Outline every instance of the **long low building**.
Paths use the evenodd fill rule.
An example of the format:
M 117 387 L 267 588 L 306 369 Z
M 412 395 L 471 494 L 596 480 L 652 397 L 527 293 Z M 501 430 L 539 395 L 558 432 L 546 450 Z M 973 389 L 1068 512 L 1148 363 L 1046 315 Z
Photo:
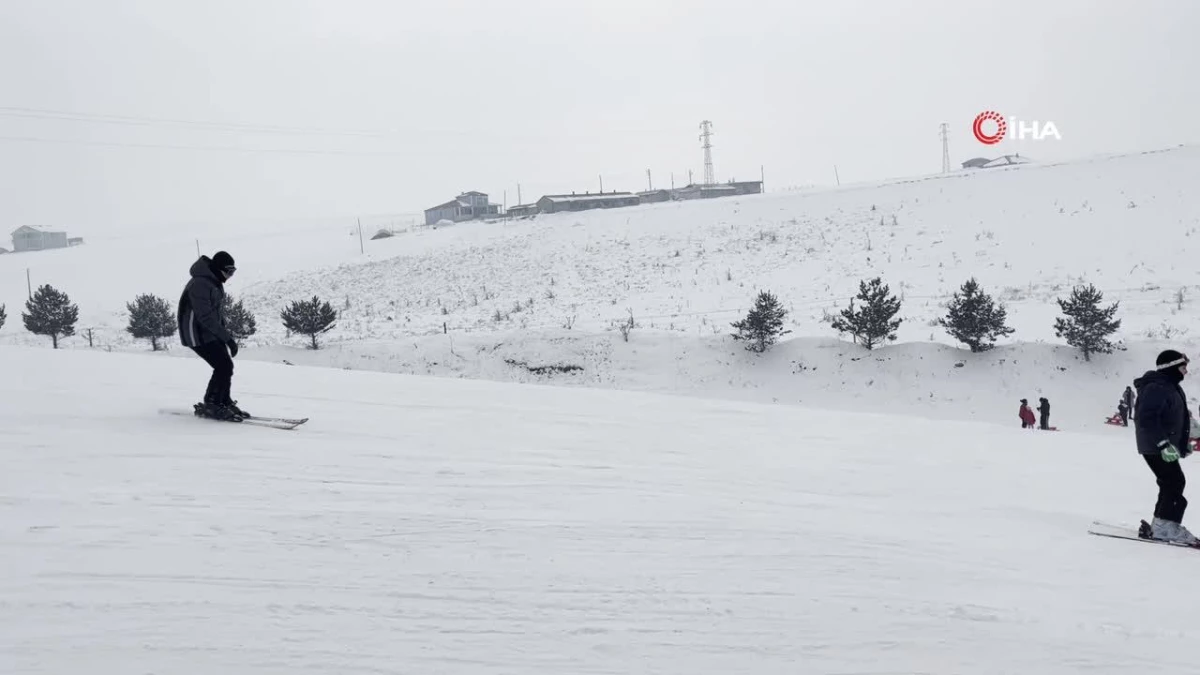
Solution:
M 542 214 L 634 206 L 642 204 L 657 203 L 680 200 L 705 199 L 762 193 L 762 181 L 731 182 L 708 185 L 694 184 L 679 188 L 650 190 L 637 193 L 623 192 L 581 193 L 546 195 L 534 203 L 513 206 L 507 210 L 506 215 L 513 218 L 522 218 Z
M 638 196 L 627 192 L 593 193 L 562 195 L 546 195 L 537 201 L 538 210 L 542 213 L 550 213 L 621 207 L 638 205 L 642 202 Z

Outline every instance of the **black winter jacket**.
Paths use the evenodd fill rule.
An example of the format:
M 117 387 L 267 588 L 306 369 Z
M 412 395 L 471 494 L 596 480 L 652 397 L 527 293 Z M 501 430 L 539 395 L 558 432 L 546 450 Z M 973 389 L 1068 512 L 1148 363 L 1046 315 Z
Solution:
M 1145 455 L 1157 455 L 1162 451 L 1158 444 L 1164 440 L 1171 442 L 1183 457 L 1191 454 L 1192 449 L 1189 443 L 1190 433 L 1190 412 L 1187 407 L 1186 398 L 1177 377 L 1158 371 L 1149 371 L 1133 382 L 1137 392 L 1135 407 L 1135 430 L 1138 453 Z
M 190 268 L 191 279 L 186 285 L 180 298 L 177 316 L 179 333 L 182 344 L 189 347 L 197 347 L 207 343 L 220 342 L 227 343 L 234 340 L 226 328 L 224 319 L 221 313 L 221 302 L 225 296 L 223 285 L 211 268 L 211 260 L 206 256 L 201 256 Z

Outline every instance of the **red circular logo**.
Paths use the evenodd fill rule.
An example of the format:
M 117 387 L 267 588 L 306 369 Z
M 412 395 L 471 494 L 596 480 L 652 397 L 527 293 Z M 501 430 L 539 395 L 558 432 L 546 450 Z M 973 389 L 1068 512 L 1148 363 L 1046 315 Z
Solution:
M 982 143 L 990 145 L 998 143 L 1005 136 L 1007 125 L 1003 118 L 999 113 L 992 111 L 986 111 L 979 114 L 975 119 L 973 125 L 973 132 L 976 138 Z M 993 135 L 986 134 L 983 130 L 983 124 L 988 120 L 995 121 L 997 125 L 997 129 Z

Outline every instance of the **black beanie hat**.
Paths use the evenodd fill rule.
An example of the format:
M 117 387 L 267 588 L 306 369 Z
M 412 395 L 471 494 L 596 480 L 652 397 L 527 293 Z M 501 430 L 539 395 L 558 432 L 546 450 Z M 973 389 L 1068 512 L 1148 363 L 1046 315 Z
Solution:
M 210 262 L 210 268 L 219 280 L 223 283 L 232 276 L 235 265 L 234 261 L 231 255 L 224 251 L 218 251 L 212 258 Z
M 218 269 L 222 269 L 235 266 L 234 260 L 230 254 L 224 251 L 219 251 L 213 256 L 212 261 L 214 267 Z
M 1169 368 L 1174 367 L 1188 363 L 1188 358 L 1183 354 L 1177 351 L 1168 349 L 1160 353 L 1156 360 L 1156 370 L 1163 370 Z

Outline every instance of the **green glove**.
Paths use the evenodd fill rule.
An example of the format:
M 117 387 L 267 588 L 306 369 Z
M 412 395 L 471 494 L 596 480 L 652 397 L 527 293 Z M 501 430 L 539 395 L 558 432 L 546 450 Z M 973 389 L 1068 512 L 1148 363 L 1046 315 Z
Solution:
M 1175 446 L 1167 440 L 1159 442 L 1158 447 L 1161 451 L 1161 456 L 1164 462 L 1175 462 L 1179 460 L 1180 456 L 1179 452 Z

